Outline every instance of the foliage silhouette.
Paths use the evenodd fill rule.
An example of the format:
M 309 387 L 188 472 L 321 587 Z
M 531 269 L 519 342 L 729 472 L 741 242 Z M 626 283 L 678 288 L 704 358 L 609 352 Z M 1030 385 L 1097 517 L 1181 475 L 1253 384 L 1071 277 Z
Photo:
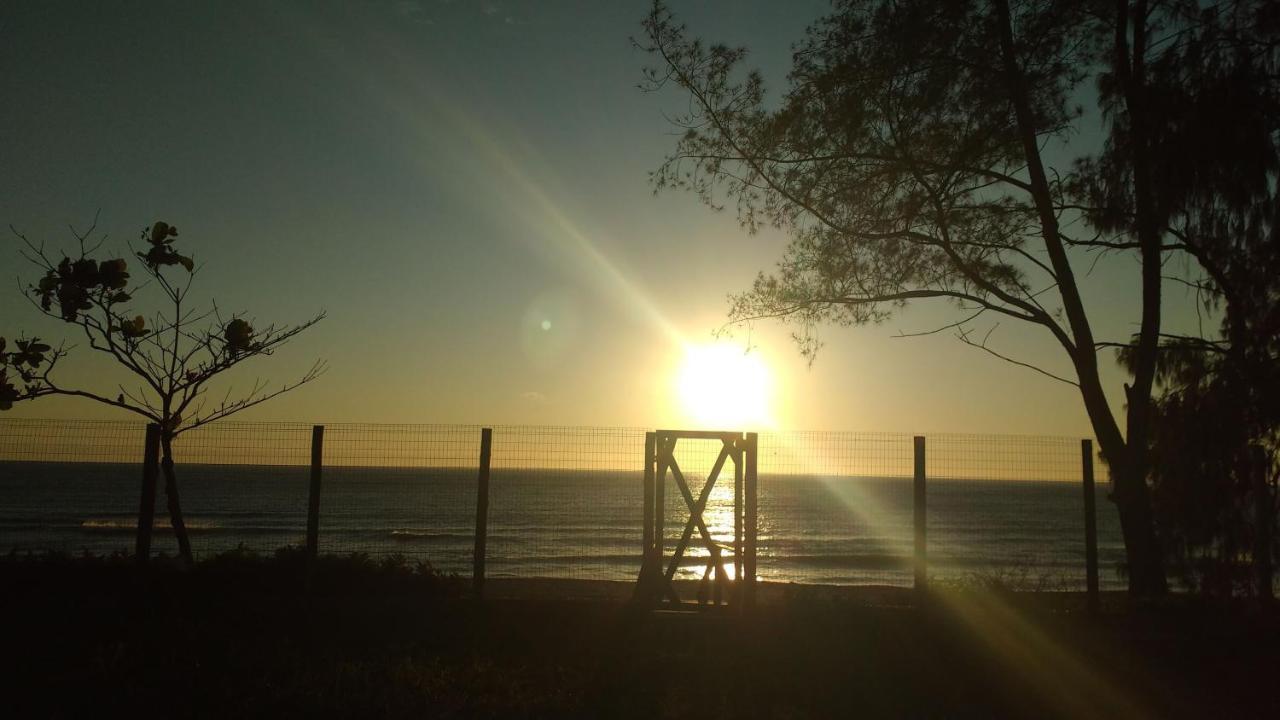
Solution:
M 1217 318 L 1217 332 L 1188 337 L 1166 336 L 1161 343 L 1157 377 L 1162 387 L 1152 442 L 1156 518 L 1175 571 L 1191 586 L 1216 595 L 1249 590 L 1269 598 L 1276 514 L 1277 448 L 1280 432 L 1280 246 L 1277 187 L 1280 166 L 1280 12 L 1265 3 L 1237 2 L 1197 14 L 1194 23 L 1152 63 L 1151 101 L 1159 106 L 1153 155 L 1156 193 L 1170 233 L 1195 260 L 1196 274 L 1168 279 L 1185 285 L 1195 296 L 1199 312 Z M 1121 222 L 1133 212 L 1128 197 L 1110 198 L 1111 217 L 1098 222 Z M 1094 197 L 1104 198 L 1116 185 L 1109 172 L 1099 174 L 1109 182 L 1089 189 Z M 1133 362 L 1130 348 L 1121 350 L 1121 362 Z
M 811 358 L 821 345 L 814 329 L 821 324 L 853 325 L 882 321 L 910 301 L 947 300 L 961 311 L 956 321 L 922 334 L 952 331 L 961 342 L 1078 388 L 1111 475 L 1124 536 L 1131 593 L 1157 595 L 1167 588 L 1148 486 L 1152 399 L 1161 337 L 1162 269 L 1170 255 L 1196 258 L 1173 224 L 1192 199 L 1167 192 L 1158 148 L 1174 111 L 1155 100 L 1161 64 L 1201 22 L 1194 3 L 1149 6 L 1144 2 L 893 2 L 844 0 L 797 45 L 787 91 L 775 106 L 767 102 L 761 74 L 739 72 L 747 51 L 693 40 L 661 2 L 655 3 L 638 44 L 658 61 L 643 85 L 651 91 L 675 84 L 690 96 L 690 111 L 672 120 L 684 130 L 673 152 L 652 175 L 654 187 L 690 190 L 716 210 L 732 205 L 749 232 L 767 224 L 789 231 L 792 238 L 774 273 L 761 273 L 750 290 L 730 298 L 730 326 L 772 317 L 792 322 L 802 352 Z M 1138 263 L 1141 304 L 1134 338 L 1110 342 L 1097 337 L 1076 275 L 1080 265 L 1106 257 Z M 1018 360 L 990 344 L 994 329 L 1010 318 L 1050 333 L 1073 368 L 1070 376 Z M 1068 141 L 1091 121 L 1078 101 L 1092 77 L 1107 139 L 1097 156 L 1079 155 L 1059 166 L 1049 162 L 1072 151 Z M 1123 417 L 1115 416 L 1104 393 L 1097 353 L 1115 347 L 1129 348 L 1131 374 Z M 1242 24 L 1263 24 L 1261 5 L 1240 2 Z
M 320 360 L 299 378 L 275 388 L 258 379 L 247 393 L 235 394 L 229 386 L 220 400 L 209 402 L 208 389 L 214 379 L 250 358 L 271 355 L 281 346 L 325 317 L 323 312 L 298 325 L 256 327 L 239 313 L 224 317 L 215 302 L 209 309 L 192 310 L 186 300 L 199 269 L 193 258 L 176 250 L 177 228 L 161 220 L 140 232 L 144 250 L 133 250 L 132 255 L 140 262 L 142 281 L 130 276 L 128 262 L 124 257 L 97 258 L 105 241 L 92 239 L 96 223 L 83 233 L 71 229 L 79 245 L 74 255 L 56 254 L 13 229 L 25 247 L 23 257 L 43 272 L 39 280 L 24 289 L 39 312 L 78 327 L 91 349 L 107 356 L 139 381 L 137 389 L 120 384 L 113 399 L 110 392 L 63 385 L 54 379 L 55 367 L 72 349 L 67 345 L 51 346 L 34 337 L 16 339 L 14 351 L 0 337 L 0 410 L 10 410 L 15 402 L 53 395 L 81 397 L 138 414 L 160 427 L 161 461 L 170 518 L 182 557 L 189 566 L 193 561 L 188 532 L 184 523 L 174 463 L 173 443 L 180 435 L 259 404 L 318 378 L 326 367 Z M 137 294 L 149 288 L 159 293 L 157 310 L 147 315 L 132 310 Z

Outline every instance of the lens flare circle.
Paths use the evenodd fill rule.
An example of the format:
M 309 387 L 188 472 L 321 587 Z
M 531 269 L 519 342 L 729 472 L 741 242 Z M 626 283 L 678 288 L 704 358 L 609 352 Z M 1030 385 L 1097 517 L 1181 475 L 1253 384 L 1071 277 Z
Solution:
M 676 390 L 679 406 L 685 418 L 702 429 L 732 430 L 772 426 L 771 402 L 773 391 L 773 374 L 761 354 L 729 342 L 687 346 L 676 377 Z

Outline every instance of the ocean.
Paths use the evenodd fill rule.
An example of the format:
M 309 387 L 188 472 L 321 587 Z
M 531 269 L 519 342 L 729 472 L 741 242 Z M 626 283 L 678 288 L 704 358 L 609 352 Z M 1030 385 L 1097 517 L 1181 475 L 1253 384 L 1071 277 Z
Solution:
M 642 513 L 641 473 L 597 470 L 494 470 L 491 477 L 487 571 L 489 577 L 542 577 L 634 580 L 639 569 Z M 912 481 L 904 478 L 823 477 L 760 474 L 758 575 L 765 580 L 805 583 L 911 585 Z M 927 508 L 930 576 L 943 581 L 994 577 L 1023 589 L 1084 589 L 1085 574 L 1082 490 L 1078 482 L 946 479 L 929 481 Z M 399 553 L 449 572 L 470 573 L 474 541 L 476 469 L 331 467 L 324 470 L 320 526 L 321 552 Z M 136 464 L 0 461 L 0 550 L 110 553 L 133 548 L 141 469 Z M 179 465 L 179 488 L 194 549 L 199 557 L 241 546 L 262 552 L 304 543 L 309 475 L 306 466 Z M 1125 587 L 1116 569 L 1124 555 L 1115 510 L 1098 487 L 1098 539 L 1103 590 Z M 709 531 L 721 542 L 732 544 L 732 477 L 714 489 L 705 516 Z M 678 491 L 668 484 L 665 522 L 668 554 L 680 536 L 687 514 Z M 162 485 L 156 501 L 155 551 L 175 551 Z M 707 552 L 695 544 L 679 576 L 699 577 Z

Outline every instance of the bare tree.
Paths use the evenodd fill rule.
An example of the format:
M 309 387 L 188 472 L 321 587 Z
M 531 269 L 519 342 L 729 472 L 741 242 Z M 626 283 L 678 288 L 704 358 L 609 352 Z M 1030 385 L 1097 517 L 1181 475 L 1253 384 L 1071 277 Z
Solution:
M 190 565 L 193 559 L 188 532 L 184 523 L 175 469 L 173 444 L 182 434 L 260 404 L 316 379 L 325 371 L 324 361 L 316 361 L 301 377 L 276 387 L 257 379 L 246 392 L 227 385 L 221 394 L 210 395 L 211 383 L 222 374 L 252 358 L 272 355 L 277 349 L 325 317 L 323 312 L 298 325 L 259 325 L 241 313 L 224 315 L 215 303 L 206 308 L 193 308 L 186 300 L 199 270 L 192 258 L 176 251 L 177 228 L 161 221 L 141 231 L 141 249 L 129 247 L 142 268 L 142 282 L 132 279 L 125 257 L 98 258 L 106 237 L 94 239 L 96 224 L 83 233 L 71 228 L 78 245 L 73 255 L 51 250 L 11 228 L 23 245 L 22 256 L 44 273 L 37 282 L 22 289 L 38 312 L 76 326 L 90 349 L 108 357 L 132 376 L 137 386 L 121 384 L 111 390 L 66 384 L 55 378 L 56 367 L 74 348 L 65 343 L 53 347 L 35 338 L 18 338 L 12 351 L 0 337 L 0 410 L 9 410 L 15 403 L 52 395 L 80 397 L 137 414 L 160 426 L 161 462 L 169 514 L 183 560 Z M 134 310 L 137 295 L 148 289 L 156 296 L 156 309 L 147 314 Z

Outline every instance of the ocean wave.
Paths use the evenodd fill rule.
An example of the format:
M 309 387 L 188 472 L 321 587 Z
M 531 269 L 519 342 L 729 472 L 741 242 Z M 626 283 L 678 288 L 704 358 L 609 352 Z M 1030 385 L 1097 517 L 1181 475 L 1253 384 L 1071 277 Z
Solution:
M 404 542 L 446 540 L 470 540 L 475 537 L 469 533 L 438 532 L 410 529 L 395 529 L 390 532 L 391 537 L 396 540 Z
M 96 532 L 135 532 L 137 528 L 137 519 L 88 519 L 81 522 L 80 526 L 81 530 Z M 207 532 L 224 530 L 222 526 L 215 523 L 196 520 L 189 520 L 184 523 L 188 532 Z M 155 529 L 161 529 L 169 527 L 167 522 L 156 522 Z
M 836 554 L 787 554 L 768 559 L 765 564 L 777 564 L 781 566 L 795 566 L 815 568 L 836 568 L 882 570 L 911 568 L 912 558 L 908 556 L 872 553 L 860 554 Z
M 640 552 L 630 554 L 588 554 L 505 556 L 500 555 L 487 557 L 487 562 L 495 566 L 510 566 L 514 567 L 537 566 L 554 567 L 558 568 L 587 565 L 612 565 L 623 566 L 626 571 L 638 570 L 641 557 Z M 701 565 L 706 566 L 705 558 Z M 682 567 L 687 563 L 681 562 Z

